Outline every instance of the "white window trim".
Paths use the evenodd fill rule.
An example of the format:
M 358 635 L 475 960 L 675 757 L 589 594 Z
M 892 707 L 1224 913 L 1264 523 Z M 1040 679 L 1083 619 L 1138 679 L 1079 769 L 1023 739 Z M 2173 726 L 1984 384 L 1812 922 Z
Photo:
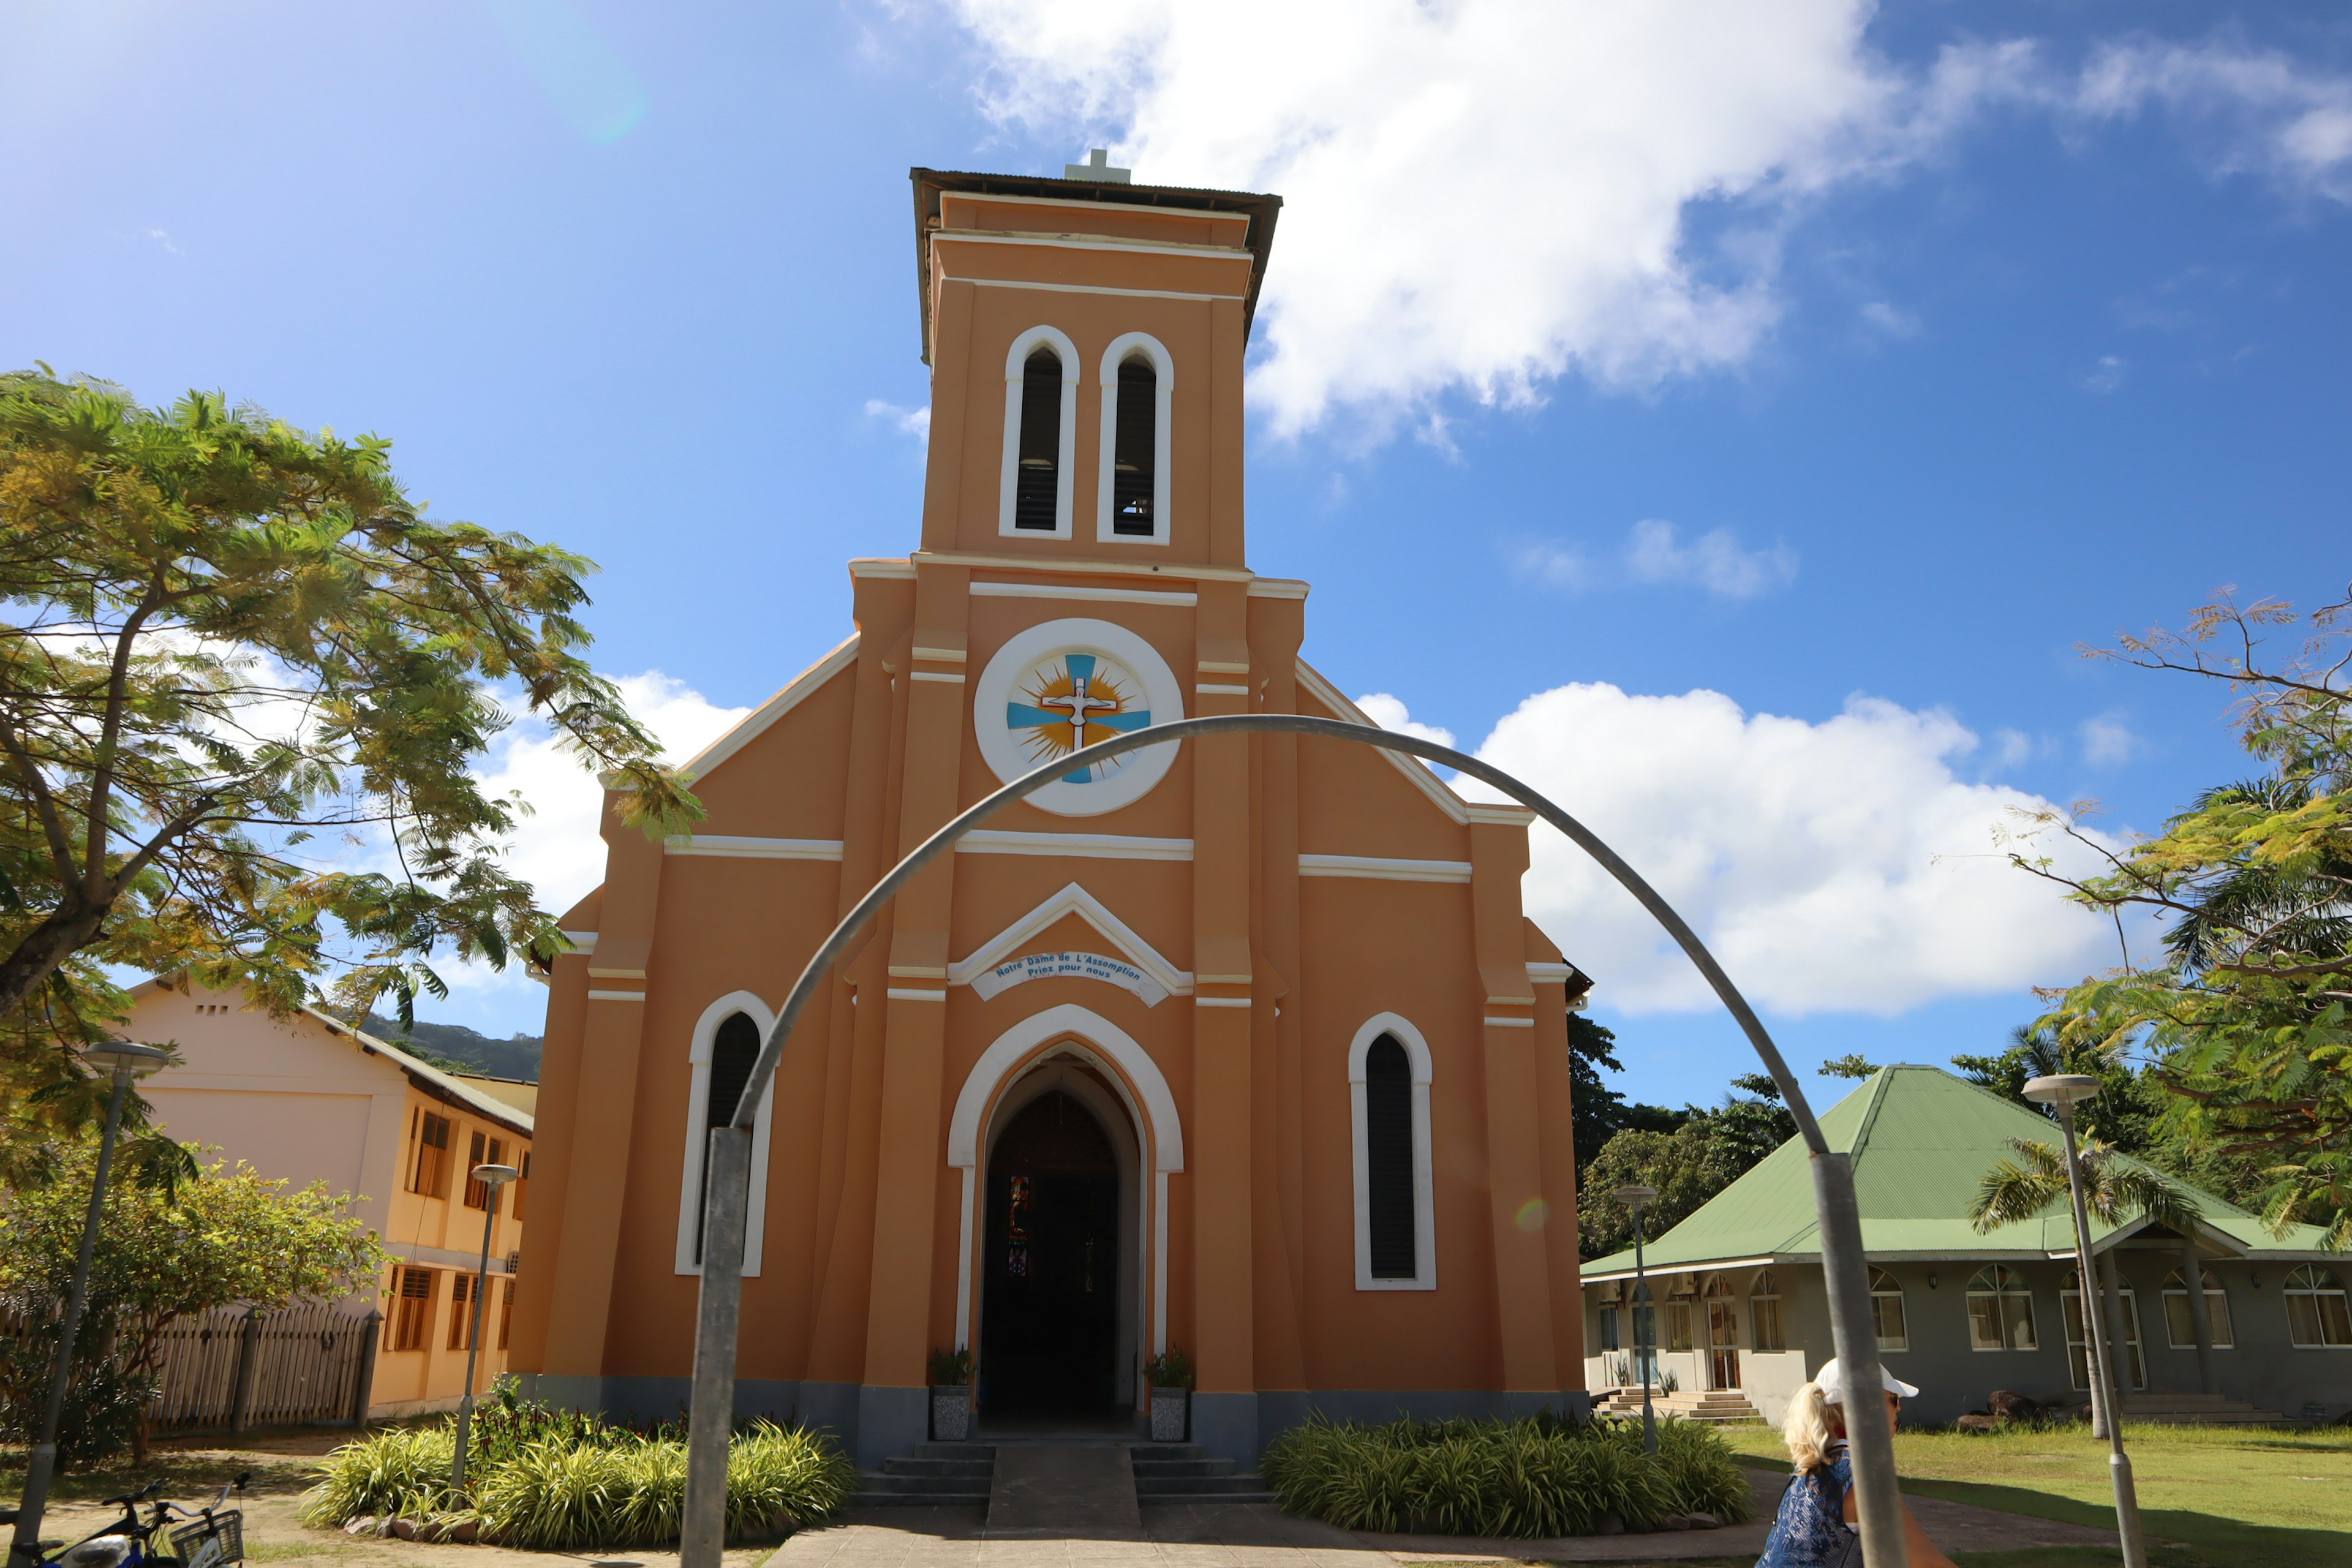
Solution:
M 775 1015 L 760 997 L 748 991 L 736 991 L 709 1005 L 695 1026 L 688 1055 L 691 1069 L 675 1263 L 676 1274 L 699 1276 L 700 1265 L 695 1255 L 696 1211 L 708 1142 L 705 1102 L 709 1092 L 716 1028 L 737 1011 L 751 1016 L 764 1041 L 775 1023 Z M 751 1162 L 743 1272 L 745 1279 L 757 1277 L 761 1269 L 774 1088 L 772 1077 L 763 1093 L 757 1111 Z
M 1368 1020 L 1357 1032 L 1348 1052 L 1353 1148 L 1356 1288 L 1360 1290 L 1433 1290 L 1436 1287 L 1433 1212 L 1433 1171 L 1430 1122 L 1433 1058 L 1423 1036 L 1410 1021 L 1394 1013 L 1382 1013 Z M 1404 1048 L 1411 1068 L 1416 1275 L 1409 1279 L 1373 1277 L 1370 1254 L 1366 1063 L 1370 1045 L 1384 1034 L 1393 1036 Z
M 1097 535 L 1098 542 L 1165 545 L 1171 542 L 1171 458 L 1172 448 L 1173 361 L 1162 344 L 1146 332 L 1129 332 L 1113 339 L 1100 360 L 1101 419 Z M 1157 381 L 1154 438 L 1153 532 L 1148 536 L 1115 532 L 1113 489 L 1118 408 L 1118 367 L 1139 352 L 1152 363 Z
M 1073 341 L 1056 328 L 1040 324 L 1015 337 L 1006 357 L 1006 398 L 1000 501 L 1000 534 L 1006 537 L 1069 539 L 1072 534 L 1075 467 L 1076 414 L 1081 363 Z M 1050 533 L 1014 527 L 1024 371 L 1028 357 L 1040 345 L 1051 345 L 1063 364 L 1061 400 L 1055 529 Z

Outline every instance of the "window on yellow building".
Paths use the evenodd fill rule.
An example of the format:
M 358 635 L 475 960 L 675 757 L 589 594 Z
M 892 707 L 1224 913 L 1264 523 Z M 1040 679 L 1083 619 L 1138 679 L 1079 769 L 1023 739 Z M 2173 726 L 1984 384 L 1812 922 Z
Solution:
M 471 1135 L 464 1206 L 478 1210 L 488 1208 L 490 1201 L 490 1189 L 488 1184 L 476 1180 L 471 1173 L 474 1169 L 485 1163 L 495 1164 L 502 1163 L 504 1142 L 478 1131 Z
M 427 1111 L 422 1115 L 415 1159 L 413 1164 L 408 1191 L 430 1197 L 445 1199 L 447 1194 L 449 1149 L 452 1128 L 449 1119 Z
M 405 1267 L 396 1270 L 392 1350 L 399 1352 L 424 1349 L 434 1309 L 436 1270 Z
M 472 1292 L 477 1282 L 475 1276 L 465 1274 L 453 1275 L 452 1307 L 446 1346 L 449 1351 L 460 1351 L 471 1348 L 475 1315 L 472 1305 Z

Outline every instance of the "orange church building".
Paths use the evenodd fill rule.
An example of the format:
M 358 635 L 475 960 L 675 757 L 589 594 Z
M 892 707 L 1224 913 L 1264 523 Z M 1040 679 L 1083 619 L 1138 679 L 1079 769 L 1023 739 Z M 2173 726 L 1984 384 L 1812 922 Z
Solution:
M 1585 983 L 1521 910 L 1531 812 L 1465 800 L 1410 758 L 1318 738 L 1190 740 L 1064 778 L 973 834 L 911 886 L 817 994 L 758 1114 L 746 1260 L 738 1410 L 831 1426 L 868 1468 L 925 1439 L 931 1352 L 971 1351 L 981 1427 L 1022 1417 L 1113 1430 L 1144 1405 L 1143 1363 L 1172 1347 L 1196 1369 L 1192 1439 L 1240 1460 L 1313 1410 L 1364 1418 L 1581 1406 L 1584 1367 L 1565 1015 Z M 530 1239 L 520 1273 L 512 1360 L 541 1398 L 664 1416 L 685 1400 L 694 1334 L 703 1151 L 804 960 L 859 894 L 957 810 L 1080 742 L 1177 716 L 1276 710 L 1370 721 L 1302 657 L 1307 584 L 1250 570 L 1244 521 L 1244 354 L 1281 203 L 1269 195 L 1137 185 L 1096 163 L 1056 179 L 913 171 L 921 331 L 933 401 L 919 549 L 848 564 L 855 634 L 686 766 L 709 816 L 694 835 L 657 843 L 606 816 L 604 882 L 564 919 L 575 947 L 552 966 Z

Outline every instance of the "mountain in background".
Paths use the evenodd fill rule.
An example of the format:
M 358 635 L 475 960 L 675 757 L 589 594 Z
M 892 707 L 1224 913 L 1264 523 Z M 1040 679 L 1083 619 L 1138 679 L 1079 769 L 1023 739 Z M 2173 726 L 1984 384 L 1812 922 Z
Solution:
M 396 1021 L 371 1013 L 364 1026 L 365 1032 L 421 1058 L 444 1069 L 538 1082 L 544 1037 L 520 1034 L 501 1041 L 463 1026 L 419 1021 L 405 1030 Z

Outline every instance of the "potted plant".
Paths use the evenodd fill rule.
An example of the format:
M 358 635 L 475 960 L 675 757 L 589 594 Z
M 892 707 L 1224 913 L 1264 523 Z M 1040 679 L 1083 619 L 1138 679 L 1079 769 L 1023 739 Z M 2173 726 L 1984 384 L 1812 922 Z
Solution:
M 1153 1442 L 1178 1443 L 1188 1439 L 1190 1394 L 1194 1379 L 1188 1360 L 1180 1350 L 1169 1349 L 1147 1363 L 1143 1371 L 1149 1389 L 1150 1435 Z
M 968 1441 L 971 1433 L 972 1359 L 968 1350 L 933 1351 L 929 1359 L 930 1436 L 939 1441 Z

